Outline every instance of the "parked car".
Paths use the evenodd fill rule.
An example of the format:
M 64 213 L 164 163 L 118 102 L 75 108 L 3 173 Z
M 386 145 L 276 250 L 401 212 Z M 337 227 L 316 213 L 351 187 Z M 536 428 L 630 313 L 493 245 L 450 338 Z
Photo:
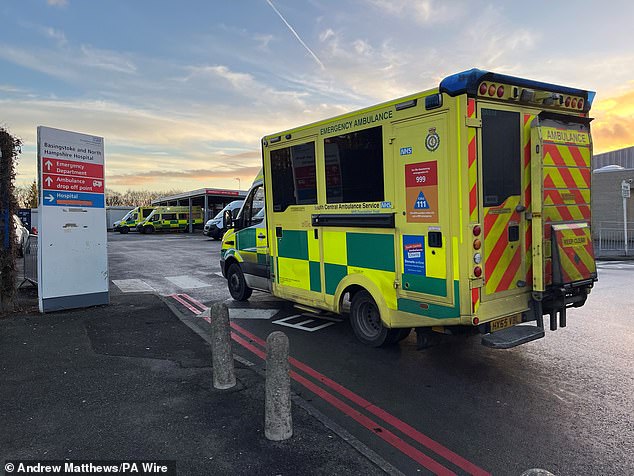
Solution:
M 23 256 L 27 241 L 29 236 L 29 232 L 27 228 L 23 224 L 19 217 L 15 213 L 12 217 L 15 230 L 16 242 L 18 252 L 18 256 Z
M 232 216 L 234 220 L 243 204 L 243 200 L 236 200 L 227 205 L 213 218 L 207 221 L 203 230 L 203 234 L 216 240 L 220 240 L 226 231 L 227 229 L 224 222 L 224 214 L 227 210 L 231 211 Z

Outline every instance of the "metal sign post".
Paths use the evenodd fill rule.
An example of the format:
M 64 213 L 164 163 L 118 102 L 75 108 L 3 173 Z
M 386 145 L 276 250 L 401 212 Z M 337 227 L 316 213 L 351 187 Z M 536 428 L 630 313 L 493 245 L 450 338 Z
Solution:
M 39 306 L 41 312 L 108 304 L 109 298 L 106 223 L 104 192 L 104 142 L 102 137 L 38 126 L 38 161 L 40 193 L 39 210 L 38 280 Z

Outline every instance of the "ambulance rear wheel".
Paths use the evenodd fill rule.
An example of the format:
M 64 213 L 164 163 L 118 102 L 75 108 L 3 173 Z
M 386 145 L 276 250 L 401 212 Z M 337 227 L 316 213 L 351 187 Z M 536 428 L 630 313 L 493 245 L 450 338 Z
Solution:
M 144 233 L 151 234 L 155 232 L 154 227 L 150 226 L 146 226 L 143 228 L 144 232 Z
M 388 329 L 382 323 L 379 309 L 375 301 L 367 291 L 359 291 L 352 297 L 350 316 L 352 327 L 357 338 L 364 344 L 374 347 L 378 347 L 390 345 L 396 343 L 401 333 L 401 329 Z
M 227 280 L 230 293 L 233 299 L 237 301 L 244 301 L 248 300 L 252 293 L 252 289 L 248 287 L 243 273 L 237 263 L 231 263 L 227 272 Z

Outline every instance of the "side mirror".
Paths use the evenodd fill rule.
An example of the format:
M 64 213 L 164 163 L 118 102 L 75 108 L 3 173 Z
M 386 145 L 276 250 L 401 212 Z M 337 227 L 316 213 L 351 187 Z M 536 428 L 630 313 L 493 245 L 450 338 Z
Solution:
M 226 210 L 223 215 L 224 224 L 224 228 L 228 229 L 233 227 L 233 219 L 232 214 L 230 210 Z

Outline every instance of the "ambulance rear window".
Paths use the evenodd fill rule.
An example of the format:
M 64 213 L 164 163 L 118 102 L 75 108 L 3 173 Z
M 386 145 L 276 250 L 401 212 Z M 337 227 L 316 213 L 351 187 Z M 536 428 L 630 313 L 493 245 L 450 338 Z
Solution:
M 509 196 L 519 196 L 521 192 L 521 158 L 520 135 L 520 113 L 493 109 L 482 109 L 482 166 L 484 207 L 488 207 L 501 205 Z

